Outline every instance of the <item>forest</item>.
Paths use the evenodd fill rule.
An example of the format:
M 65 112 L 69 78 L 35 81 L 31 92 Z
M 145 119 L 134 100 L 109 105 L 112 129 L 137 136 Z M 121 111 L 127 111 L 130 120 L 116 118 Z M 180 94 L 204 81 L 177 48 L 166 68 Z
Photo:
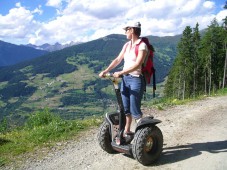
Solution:
M 194 98 L 201 95 L 209 95 L 213 94 L 218 90 L 226 87 L 227 85 L 226 66 L 227 68 L 227 15 L 221 24 L 218 23 L 216 18 L 214 18 L 206 30 L 202 34 L 199 30 L 199 23 L 196 24 L 195 29 L 188 26 L 183 30 L 182 36 L 178 44 L 177 49 L 177 55 L 168 76 L 164 91 L 165 96 L 169 98 L 175 98 L 183 100 L 187 98 Z M 224 9 L 227 9 L 227 5 L 225 5 Z

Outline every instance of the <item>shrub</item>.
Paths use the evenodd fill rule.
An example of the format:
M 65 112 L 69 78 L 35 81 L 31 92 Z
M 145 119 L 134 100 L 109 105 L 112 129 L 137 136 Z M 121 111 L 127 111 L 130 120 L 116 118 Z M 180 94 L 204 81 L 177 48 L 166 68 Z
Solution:
M 5 163 L 5 159 L 0 157 L 0 168 L 2 165 L 3 167 Z
M 31 129 L 35 127 L 37 127 L 50 124 L 51 122 L 55 122 L 60 121 L 60 117 L 57 116 L 50 112 L 51 111 L 47 108 L 46 108 L 42 110 L 37 112 L 36 113 L 31 115 L 26 123 L 25 127 Z
M 7 130 L 7 123 L 8 125 L 7 120 L 5 116 L 2 121 L 0 123 L 0 133 L 5 133 Z

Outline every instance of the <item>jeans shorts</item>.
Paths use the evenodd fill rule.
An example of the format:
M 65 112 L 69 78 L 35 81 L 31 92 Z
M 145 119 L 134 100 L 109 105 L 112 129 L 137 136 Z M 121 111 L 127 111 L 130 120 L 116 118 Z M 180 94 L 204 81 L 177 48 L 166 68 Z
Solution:
M 145 84 L 143 76 L 136 77 L 128 74 L 129 75 L 124 75 L 121 85 L 121 93 L 124 109 L 126 115 L 132 115 L 132 116 L 134 119 L 138 119 L 142 117 L 141 107 L 141 103 L 142 97 L 144 92 Z

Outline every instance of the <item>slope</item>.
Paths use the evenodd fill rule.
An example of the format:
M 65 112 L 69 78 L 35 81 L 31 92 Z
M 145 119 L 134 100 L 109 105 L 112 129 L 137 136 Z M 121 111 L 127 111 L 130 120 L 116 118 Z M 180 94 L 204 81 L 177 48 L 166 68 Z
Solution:
M 35 58 L 41 56 L 48 53 L 46 52 L 48 51 L 39 50 L 29 47 L 16 45 L 2 41 L 0 41 L 0 66 L 6 66 L 11 65 L 27 60 Z

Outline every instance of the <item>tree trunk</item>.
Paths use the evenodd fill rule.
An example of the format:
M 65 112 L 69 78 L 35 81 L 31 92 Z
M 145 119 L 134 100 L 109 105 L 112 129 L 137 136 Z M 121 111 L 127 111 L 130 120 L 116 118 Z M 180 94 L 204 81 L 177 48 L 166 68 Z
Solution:
M 225 55 L 225 59 L 224 69 L 223 80 L 223 84 L 222 88 L 225 88 L 226 78 L 226 74 L 227 60 L 227 46 L 225 42 L 226 57 Z
M 209 74 L 209 95 L 211 95 L 211 87 L 212 81 L 211 83 L 212 80 L 211 75 L 212 77 L 211 64 L 211 53 L 210 56 L 210 61 Z
M 185 97 L 185 85 L 186 83 L 184 79 L 183 84 L 183 101 Z
M 181 72 L 180 75 L 178 85 L 177 98 L 180 99 L 181 87 Z
M 205 88 L 204 86 L 205 90 L 204 88 L 205 92 L 204 90 L 206 96 L 207 94 L 207 83 L 206 70 L 205 72 L 205 80 L 204 84 Z
M 194 68 L 194 75 L 193 88 L 193 98 L 195 98 L 196 88 L 196 68 Z

